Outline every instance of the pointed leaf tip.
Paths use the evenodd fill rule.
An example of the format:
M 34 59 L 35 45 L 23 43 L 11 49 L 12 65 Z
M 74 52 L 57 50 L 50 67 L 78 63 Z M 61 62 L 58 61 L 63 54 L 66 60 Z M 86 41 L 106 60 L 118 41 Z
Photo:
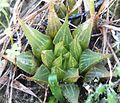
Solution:
M 69 48 L 68 47 L 70 43 L 73 39 L 72 35 L 71 34 L 68 22 L 68 17 L 67 15 L 65 21 L 57 33 L 53 41 L 54 44 L 56 44 L 62 41 L 63 41 L 63 42 L 65 46 L 65 47 Z
M 18 19 L 19 23 L 20 24 L 25 35 L 28 40 L 29 44 L 31 45 L 33 54 L 39 59 L 41 58 L 41 54 L 42 50 L 50 49 L 52 46 L 52 42 L 49 36 L 45 35 L 37 30 L 33 28 L 32 28 L 23 22 L 22 20 Z
M 60 29 L 61 25 L 62 25 L 54 9 L 54 3 L 53 5 L 52 0 L 50 0 L 49 8 L 48 21 L 48 25 L 46 30 L 46 34 L 50 36 L 51 38 L 55 38 L 54 37 L 59 29 Z

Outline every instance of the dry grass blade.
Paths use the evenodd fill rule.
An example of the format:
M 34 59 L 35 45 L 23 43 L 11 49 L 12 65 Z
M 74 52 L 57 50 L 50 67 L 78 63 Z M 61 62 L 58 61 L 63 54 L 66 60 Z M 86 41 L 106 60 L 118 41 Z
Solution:
M 0 78 L 0 85 L 3 84 L 4 84 L 8 81 L 8 77 L 6 76 L 4 76 Z
M 13 83 L 13 88 L 17 89 L 31 95 L 37 98 L 40 102 L 41 103 L 42 103 L 42 100 L 37 97 L 37 95 L 36 95 L 28 88 L 19 82 L 20 81 L 14 80 Z
M 1 60 L 0 63 L 0 77 L 5 69 L 7 62 L 7 60 Z
M 116 30 L 114 31 L 119 31 L 120 33 L 120 27 L 116 27 L 111 25 L 103 25 L 103 27 L 105 27 L 109 29 Z
M 82 0 L 78 0 L 71 11 L 70 10 L 70 14 L 80 7 L 82 3 Z

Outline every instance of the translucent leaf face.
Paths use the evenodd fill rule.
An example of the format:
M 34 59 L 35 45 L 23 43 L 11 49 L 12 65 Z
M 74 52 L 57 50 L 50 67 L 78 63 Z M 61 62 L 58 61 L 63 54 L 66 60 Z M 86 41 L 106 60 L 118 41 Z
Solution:
M 80 73 L 86 72 L 87 71 L 96 64 L 104 59 L 108 58 L 110 55 L 107 55 L 99 53 L 94 52 L 88 49 L 84 50 L 86 51 L 83 51 L 80 57 L 79 67 L 80 69 Z
M 31 79 L 36 82 L 41 83 L 48 83 L 48 77 L 50 73 L 50 72 L 46 66 L 42 64 L 37 70 L 35 74 Z
M 55 97 L 56 98 L 61 102 L 63 102 L 64 99 L 62 93 L 61 89 L 57 80 L 57 75 L 56 74 L 53 74 L 49 75 L 49 76 L 48 80 L 50 88 L 52 92 L 52 93 Z
M 93 18 L 92 18 L 88 20 L 82 24 L 77 27 L 73 33 L 73 35 L 77 37 L 79 40 L 79 42 L 83 50 L 87 48 L 89 44 L 91 36 L 92 29 L 93 25 Z
M 37 61 L 34 57 L 30 52 L 24 52 L 26 53 L 22 53 L 16 57 L 16 63 L 18 67 L 27 73 L 32 74 L 34 74 L 36 72 L 37 66 Z
M 100 79 L 103 78 L 108 78 L 110 75 L 109 71 L 102 65 L 96 65 L 96 67 L 91 68 L 85 75 L 84 82 L 89 82 L 95 79 L 96 78 Z
M 77 38 L 73 38 L 75 39 L 70 43 L 69 48 L 70 48 L 70 52 L 74 58 L 78 61 L 80 57 L 82 50 L 78 39 Z
M 63 57 L 64 57 L 63 62 L 63 66 L 64 70 L 71 68 L 73 68 L 78 67 L 78 63 L 74 57 L 72 56 L 70 52 L 66 53 Z
M 25 35 L 28 40 L 28 41 L 32 48 L 33 53 L 39 60 L 41 56 L 41 51 L 43 50 L 50 49 L 52 47 L 52 43 L 50 38 L 49 37 L 49 36 L 43 34 L 37 30 L 32 28 L 27 25 L 21 20 L 19 18 L 19 24 L 21 25 L 22 29 L 23 30 Z
M 56 74 L 58 79 L 58 80 L 62 80 L 65 74 L 65 72 L 62 68 L 54 66 L 54 67 L 51 68 L 51 72 Z
M 57 76 L 59 80 L 63 79 L 65 72 L 62 67 L 62 61 L 63 59 L 61 54 L 59 57 L 54 60 L 52 65 L 51 72 L 57 74 Z
M 63 41 L 62 41 L 60 42 L 55 45 L 55 49 L 54 52 L 55 56 L 60 56 L 62 54 L 63 55 L 69 51 L 65 48 Z
M 43 50 L 41 53 L 41 57 L 42 61 L 47 67 L 51 67 L 52 65 L 52 63 L 54 59 L 54 54 L 52 50 Z
M 78 103 L 78 99 L 80 90 L 79 89 L 77 85 L 73 84 L 65 84 L 65 86 L 64 84 L 62 88 L 63 94 L 67 100 L 71 103 Z
M 54 3 L 53 5 L 52 0 L 50 2 L 49 8 L 48 21 L 48 25 L 46 30 L 46 34 L 50 36 L 52 39 L 56 34 L 57 32 L 60 28 L 62 24 L 61 23 L 54 9 Z
M 59 57 L 54 60 L 52 66 L 58 67 L 62 68 L 62 63 L 63 59 L 61 54 Z
M 69 48 L 68 47 L 70 43 L 73 39 L 73 38 L 70 31 L 68 23 L 68 16 L 67 16 L 64 23 L 59 30 L 56 35 L 53 41 L 54 44 L 56 44 L 62 41 L 63 41 L 63 42 L 65 46 L 65 47 Z
M 79 77 L 79 70 L 75 68 L 71 68 L 69 69 L 65 72 L 64 81 L 68 83 L 73 83 L 77 81 Z
M 70 52 L 69 54 L 68 67 L 69 68 L 73 68 L 78 67 L 78 63 L 75 59 L 71 54 Z

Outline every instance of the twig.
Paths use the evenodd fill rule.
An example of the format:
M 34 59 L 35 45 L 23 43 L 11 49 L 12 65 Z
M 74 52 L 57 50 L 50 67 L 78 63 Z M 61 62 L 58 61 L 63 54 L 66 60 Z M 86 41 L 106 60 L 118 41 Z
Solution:
M 10 90 L 10 94 L 9 103 L 12 103 L 12 98 L 13 90 L 12 86 L 13 88 L 13 83 L 15 75 L 16 67 L 13 69 L 13 75 L 12 75 L 10 87 L 11 87 Z
M 49 4 L 48 2 L 47 4 L 38 10 L 34 12 L 28 16 L 23 18 L 25 21 L 30 21 L 34 18 L 40 13 L 44 10 L 48 8 Z
M 112 71 L 112 67 L 111 62 L 109 58 L 107 58 L 107 60 L 109 68 L 110 74 L 109 85 L 111 85 L 112 81 L 113 74 Z M 108 47 L 106 50 L 106 53 L 108 53 Z
M 107 44 L 111 51 L 113 55 L 116 62 L 117 62 L 118 66 L 120 66 L 120 62 L 118 58 L 117 57 L 117 56 L 111 46 L 109 42 L 107 40 Z
M 44 100 L 43 103 L 46 103 L 47 96 L 48 92 L 47 93 L 48 89 L 48 86 L 45 90 Z

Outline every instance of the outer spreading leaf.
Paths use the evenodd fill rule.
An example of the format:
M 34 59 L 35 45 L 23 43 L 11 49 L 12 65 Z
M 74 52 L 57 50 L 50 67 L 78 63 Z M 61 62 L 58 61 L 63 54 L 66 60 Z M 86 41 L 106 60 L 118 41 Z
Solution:
M 62 41 L 63 41 L 63 42 L 65 46 L 65 47 L 69 47 L 68 46 L 73 39 L 69 28 L 68 21 L 68 16 L 67 16 L 64 23 L 59 30 L 56 35 L 53 41 L 54 44 L 56 44 Z
M 55 45 L 55 49 L 54 52 L 55 56 L 60 56 L 62 53 L 62 55 L 68 52 L 68 51 L 65 47 L 63 41 L 60 42 Z
M 37 66 L 37 61 L 34 57 L 30 52 L 25 52 L 23 53 L 22 53 L 16 57 L 16 63 L 18 67 L 27 73 L 32 74 L 34 74 L 36 72 Z
M 43 34 L 37 30 L 32 28 L 27 25 L 21 20 L 19 18 L 19 22 L 24 32 L 26 37 L 28 40 L 28 41 L 30 44 L 32 48 L 33 53 L 39 60 L 41 56 L 41 51 L 43 50 L 50 49 L 52 45 L 51 39 L 46 35 Z
M 93 18 L 92 18 L 88 20 L 82 24 L 80 25 L 82 26 L 78 26 L 73 33 L 73 35 L 75 35 L 79 40 L 80 46 L 81 44 L 82 49 L 86 49 L 88 46 L 90 41 L 91 35 L 93 24 Z
M 117 93 L 111 88 L 108 88 L 107 91 L 107 99 L 108 103 L 118 103 L 117 97 Z
M 84 81 L 86 82 L 94 80 L 96 78 L 100 78 L 98 79 L 102 78 L 106 78 L 110 76 L 110 74 L 108 70 L 103 66 L 102 65 L 98 65 L 98 66 L 91 68 L 85 75 Z
M 81 47 L 77 38 L 73 38 L 75 39 L 70 43 L 69 47 L 70 45 L 70 52 L 74 58 L 78 61 L 80 57 L 82 51 Z
M 46 34 L 53 38 L 56 34 L 60 28 L 62 24 L 61 23 L 54 9 L 54 5 L 52 1 L 53 0 L 50 0 L 49 10 L 48 19 L 48 25 L 46 30 Z
M 47 67 L 51 67 L 52 63 L 54 59 L 54 55 L 52 50 L 43 50 L 41 53 L 41 57 L 42 61 Z
M 80 59 L 79 65 L 80 71 L 80 73 L 86 72 L 87 71 L 96 64 L 105 59 L 109 57 L 110 57 L 110 55 L 98 53 L 96 52 L 94 52 L 88 49 L 86 49 L 86 50 L 82 52 Z
M 50 88 L 52 93 L 55 97 L 57 99 L 61 102 L 63 102 L 64 99 L 62 93 L 61 89 L 57 80 L 57 75 L 56 74 L 53 74 L 49 75 L 49 76 L 48 80 Z
M 33 80 L 39 83 L 44 82 L 42 83 L 47 83 L 48 81 L 48 77 L 50 73 L 50 72 L 46 66 L 42 64 L 37 70 L 35 74 L 32 78 L 32 80 Z
M 78 99 L 80 90 L 79 89 L 77 85 L 73 84 L 65 84 L 62 88 L 63 94 L 67 100 L 71 103 L 78 103 Z
M 70 70 L 69 68 L 65 74 L 64 79 L 64 81 L 69 83 L 73 83 L 77 81 L 79 77 L 79 70 L 75 68 L 70 68 Z

